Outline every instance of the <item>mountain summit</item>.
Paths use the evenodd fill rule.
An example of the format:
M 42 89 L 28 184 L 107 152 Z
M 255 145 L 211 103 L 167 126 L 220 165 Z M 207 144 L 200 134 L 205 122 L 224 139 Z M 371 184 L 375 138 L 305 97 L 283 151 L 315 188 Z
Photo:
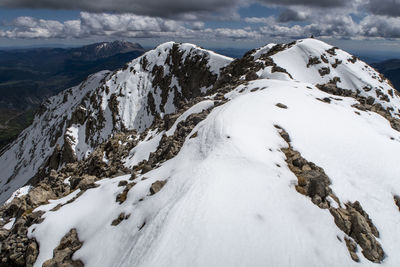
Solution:
M 74 48 L 69 51 L 72 57 L 76 57 L 82 60 L 97 60 L 101 58 L 105 58 L 121 53 L 125 53 L 135 51 L 144 51 L 144 49 L 141 45 L 137 43 L 133 43 L 126 41 L 117 40 L 112 42 L 104 42 L 92 44 L 77 48 Z
M 21 134 L 18 139 L 3 150 L 0 159 L 0 201 L 4 203 L 0 210 L 2 220 L 0 265 L 7 266 L 175 266 L 355 266 L 400 266 L 399 244 L 400 166 L 397 155 L 400 150 L 400 96 L 387 79 L 356 57 L 316 39 L 304 39 L 286 44 L 271 44 L 248 52 L 240 59 L 233 60 L 191 44 L 165 43 L 126 64 L 124 68 L 114 72 L 103 71 L 92 75 L 84 82 L 49 99 L 43 104 L 32 125 Z

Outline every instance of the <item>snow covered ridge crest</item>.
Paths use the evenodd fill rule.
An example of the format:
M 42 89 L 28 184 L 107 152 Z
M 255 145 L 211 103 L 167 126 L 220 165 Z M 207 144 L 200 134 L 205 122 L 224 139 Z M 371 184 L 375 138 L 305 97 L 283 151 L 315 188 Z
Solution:
M 252 266 L 312 266 L 376 266 L 376 262 L 388 266 L 400 266 L 398 251 L 400 192 L 398 154 L 400 147 L 399 96 L 386 80 L 368 66 L 345 52 L 314 39 L 305 39 L 288 44 L 270 45 L 247 53 L 242 59 L 233 60 L 189 44 L 165 43 L 130 63 L 115 73 L 104 72 L 93 75 L 81 85 L 51 99 L 30 128 L 0 158 L 0 164 L 18 162 L 19 166 L 4 167 L 12 179 L 1 184 L 3 198 L 30 180 L 28 190 L 19 190 L 0 210 L 2 220 L 0 232 L 0 266 L 50 266 L 60 264 L 80 266 L 215 266 L 229 265 Z
M 169 42 L 161 45 L 129 63 L 124 68 L 113 73 L 101 72 L 89 77 L 87 81 L 76 87 L 67 90 L 51 98 L 44 103 L 34 121 L 0 157 L 0 202 L 3 203 L 11 194 L 15 190 L 31 179 L 39 179 L 51 169 L 56 169 L 63 164 L 83 159 L 93 152 L 96 146 L 108 140 L 111 135 L 123 131 L 133 131 L 144 132 L 156 119 L 175 112 L 187 102 L 208 92 L 218 78 L 220 68 L 230 63 L 231 59 L 200 48 L 190 44 L 181 44 Z

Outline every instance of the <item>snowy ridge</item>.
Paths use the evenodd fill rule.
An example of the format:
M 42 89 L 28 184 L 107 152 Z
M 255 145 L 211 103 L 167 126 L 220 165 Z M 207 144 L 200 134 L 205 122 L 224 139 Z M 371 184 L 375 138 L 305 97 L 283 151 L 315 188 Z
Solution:
M 379 73 L 367 64 L 346 52 L 316 39 L 307 39 L 299 40 L 271 56 L 276 65 L 286 70 L 288 74 L 280 73 L 271 73 L 271 67 L 267 67 L 260 70 L 257 73 L 260 78 L 275 78 L 279 75 L 279 79 L 293 79 L 298 81 L 311 83 L 315 85 L 319 84 L 336 83 L 338 87 L 355 91 L 359 91 L 359 94 L 367 98 L 371 96 L 385 108 L 392 108 L 391 114 L 400 119 L 400 98 L 398 92 L 390 85 L 388 80 L 383 78 Z M 257 50 L 253 54 L 255 60 L 259 62 L 265 62 L 260 58 L 264 54 L 268 53 L 276 44 L 270 44 Z
M 135 179 L 136 184 L 129 192 L 126 201 L 121 205 L 115 202 L 115 196 L 123 190 L 118 185 L 121 180 L 127 180 L 129 175 L 99 182 L 100 187 L 89 190 L 74 202 L 55 212 L 48 212 L 43 223 L 32 226 L 30 236 L 36 238 L 40 244 L 54 244 L 41 250 L 35 267 L 51 257 L 53 248 L 70 229 L 76 228 L 84 246 L 73 255 L 89 266 L 219 266 L 223 265 L 252 266 L 292 266 L 293 261 L 298 266 L 376 266 L 361 256 L 360 264 L 352 261 L 343 242 L 344 234 L 336 227 L 328 210 L 321 210 L 305 197 L 297 193 L 294 187 L 296 178 L 286 165 L 281 148 L 287 146 L 273 125 L 279 125 L 287 129 L 295 147 L 308 158 L 324 168 L 332 180 L 334 191 L 343 202 L 359 200 L 382 234 L 380 240 L 387 256 L 382 266 L 397 266 L 400 262 L 396 238 L 400 233 L 398 225 L 399 212 L 393 201 L 392 192 L 400 192 L 400 183 L 395 179 L 400 172 L 396 156 L 400 148 L 400 133 L 392 129 L 385 119 L 374 113 L 364 112 L 357 116 L 353 107 L 355 100 L 343 98 L 328 104 L 317 100 L 329 95 L 308 84 L 286 81 L 257 80 L 246 86 L 241 86 L 225 96 L 233 100 L 215 110 L 191 132 L 198 132 L 197 138 L 190 139 L 186 142 L 178 155 L 158 168 Z M 168 179 L 164 188 L 154 196 L 149 196 L 149 188 L 154 181 Z M 116 227 L 110 224 L 122 212 L 132 215 Z M 289 107 L 283 110 L 275 105 L 280 101 Z M 303 254 L 307 249 L 307 258 Z
M 26 129 L 5 153 L 0 156 L 0 167 L 2 171 L 0 178 L 0 203 L 4 202 L 11 194 L 15 190 L 37 174 L 39 168 L 45 167 L 49 157 L 53 155 L 54 163 L 51 168 L 56 169 L 65 162 L 70 162 L 83 159 L 89 155 L 95 148 L 99 144 L 106 141 L 113 133 L 126 130 L 144 131 L 151 125 L 156 117 L 175 112 L 182 104 L 191 99 L 207 92 L 218 78 L 220 68 L 228 64 L 232 59 L 218 55 L 190 44 L 181 44 L 168 42 L 148 52 L 126 65 L 124 69 L 111 74 L 104 72 L 97 73 L 81 84 L 47 100 L 45 113 L 36 117 L 32 125 Z M 187 82 L 189 78 L 197 79 L 197 83 Z M 184 68 L 188 63 L 191 67 Z M 55 151 L 58 144 L 59 149 Z
M 17 189 L 22 186 L 30 179 L 34 177 L 38 171 L 46 162 L 52 154 L 56 146 L 62 147 L 65 144 L 61 134 L 65 131 L 66 125 L 66 121 L 71 118 L 71 110 L 75 109 L 88 92 L 93 91 L 110 72 L 104 71 L 93 75 L 80 85 L 67 90 L 56 96 L 49 98 L 44 104 L 40 110 L 44 110 L 36 116 L 32 125 L 23 131 L 19 136 L 0 157 L 0 167 L 1 171 L 0 178 L 0 202 L 2 203 Z
M 303 267 L 338 266 L 400 266 L 400 189 L 398 152 L 400 148 L 400 131 L 397 127 L 400 105 L 399 96 L 385 79 L 363 62 L 341 50 L 314 39 L 306 39 L 284 45 L 271 44 L 250 52 L 242 59 L 235 61 L 190 44 L 166 43 L 127 64 L 121 71 L 94 75 L 76 92 L 69 96 L 63 107 L 63 95 L 56 96 L 48 106 L 63 108 L 44 111 L 48 118 L 57 118 L 53 113 L 66 114 L 61 134 L 42 133 L 55 137 L 60 148 L 57 155 L 49 149 L 42 160 L 52 155 L 47 166 L 58 166 L 43 178 L 45 183 L 54 183 L 56 188 L 46 189 L 46 184 L 38 184 L 16 193 L 14 198 L 0 209 L 3 227 L 11 229 L 4 245 L 0 258 L 11 265 L 13 258 L 11 240 L 28 236 L 30 247 L 30 264 L 37 266 L 56 264 L 97 266 L 299 266 Z M 7 163 L 20 160 L 13 151 L 19 147 L 23 150 L 27 145 L 19 139 L 0 157 L 15 155 Z M 109 175 L 96 177 L 87 166 L 103 170 L 117 166 L 122 170 Z M 332 94 L 321 89 L 324 84 L 348 90 L 355 94 Z M 16 190 L 27 177 L 18 173 L 10 183 Z M 32 125 L 22 137 L 33 142 L 36 126 Z M 35 124 L 43 123 L 46 130 L 59 125 L 57 120 L 39 121 Z M 371 98 L 385 110 L 374 110 L 372 105 L 360 101 Z M 16 205 L 30 211 L 20 215 L 14 210 Z M 20 170 L 35 170 L 27 161 L 27 167 L 21 165 Z M 78 170 L 62 165 L 71 161 Z M 36 206 L 28 206 L 32 200 L 40 200 Z M 49 146 L 50 140 L 45 139 L 42 146 Z M 43 198 L 47 189 L 51 194 Z

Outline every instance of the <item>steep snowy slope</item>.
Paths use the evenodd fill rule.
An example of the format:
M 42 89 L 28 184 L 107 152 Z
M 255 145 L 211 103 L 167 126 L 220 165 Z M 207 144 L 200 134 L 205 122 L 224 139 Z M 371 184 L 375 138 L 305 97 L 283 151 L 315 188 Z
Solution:
M 3 203 L 11 194 L 15 190 L 24 185 L 27 181 L 35 176 L 40 168 L 47 164 L 53 165 L 48 160 L 57 146 L 62 146 L 64 140 L 62 136 L 65 126 L 66 121 L 71 118 L 71 111 L 78 108 L 79 104 L 86 95 L 97 88 L 100 83 L 109 73 L 105 71 L 93 75 L 80 85 L 67 90 L 61 94 L 50 98 L 40 107 L 40 111 L 36 116 L 33 124 L 22 132 L 16 141 L 6 148 L 0 157 L 0 203 Z M 50 166 L 56 169 L 57 166 Z
M 165 43 L 115 74 L 102 73 L 107 78 L 86 98 L 78 99 L 76 108 L 71 108 L 70 123 L 66 122 L 64 138 L 68 149 L 60 148 L 61 153 L 70 152 L 76 162 L 57 161 L 58 168 L 15 193 L 0 210 L 2 219 L 0 265 L 52 266 L 59 264 L 70 266 L 370 266 L 400 266 L 399 242 L 400 230 L 400 162 L 398 156 L 400 145 L 399 96 L 393 92 L 389 82 L 365 64 L 344 52 L 312 38 L 287 44 L 269 45 L 253 51 L 227 65 L 230 60 L 188 44 Z
M 362 254 L 358 247 L 359 264 L 352 261 L 347 251 L 344 239 L 346 235 L 337 227 L 328 209 L 321 209 L 296 191 L 297 178 L 286 165 L 282 149 L 288 146 L 274 125 L 279 125 L 289 133 L 292 146 L 306 158 L 324 169 L 332 182 L 332 188 L 342 206 L 349 201 L 359 201 L 381 234 L 379 239 L 386 256 L 382 264 L 386 266 L 398 266 L 400 261 L 397 238 L 400 234 L 400 214 L 393 200 L 393 194 L 400 193 L 400 167 L 396 156 L 400 148 L 400 133 L 392 129 L 385 119 L 375 113 L 359 112 L 351 106 L 356 100 L 346 98 L 333 100 L 330 104 L 317 100 L 332 97 L 309 84 L 290 82 L 260 80 L 239 87 L 227 96 L 233 100 L 222 106 L 215 108 L 205 120 L 195 127 L 190 135 L 197 132 L 197 137 L 187 140 L 178 155 L 158 168 L 136 178 L 134 187 L 129 191 L 126 201 L 120 205 L 114 198 L 124 190 L 117 185 L 131 176 L 124 176 L 99 182 L 99 187 L 86 191 L 80 198 L 56 211 L 45 213 L 43 223 L 30 227 L 31 235 L 40 243 L 40 252 L 36 266 L 51 258 L 54 249 L 65 234 L 75 227 L 83 246 L 73 256 L 89 266 L 301 266 L 374 266 Z M 167 181 L 165 186 L 157 195 L 151 196 L 150 186 L 157 181 Z M 116 226 L 111 223 L 123 212 L 130 217 Z M 277 102 L 286 105 L 287 109 L 276 107 Z M 339 206 L 331 198 L 330 206 Z M 55 204 L 40 209 L 50 210 Z
M 249 75 L 245 77 L 249 80 L 260 78 L 301 81 L 319 85 L 320 89 L 331 93 L 345 95 L 349 96 L 352 92 L 358 97 L 366 98 L 370 97 L 372 103 L 379 103 L 395 117 L 400 119 L 400 100 L 398 92 L 393 88 L 391 84 L 386 78 L 364 62 L 342 50 L 315 39 L 302 39 L 288 44 L 270 44 L 255 50 L 251 51 L 233 67 L 229 68 L 228 72 L 240 70 L 244 74 L 249 70 L 254 71 Z
M 43 107 L 43 113 L 36 117 L 32 126 L 25 130 L 13 144 L 0 157 L 0 203 L 4 202 L 14 191 L 36 175 L 40 168 L 45 169 L 38 176 L 42 176 L 48 168 L 56 169 L 64 163 L 73 162 L 87 157 L 97 145 L 107 140 L 113 133 L 128 130 L 141 132 L 148 128 L 155 119 L 174 112 L 191 99 L 200 96 L 210 90 L 217 79 L 220 68 L 230 63 L 231 59 L 200 48 L 190 44 L 181 44 L 170 42 L 160 46 L 127 64 L 125 68 L 112 74 L 101 72 L 95 75 L 80 85 L 49 99 Z

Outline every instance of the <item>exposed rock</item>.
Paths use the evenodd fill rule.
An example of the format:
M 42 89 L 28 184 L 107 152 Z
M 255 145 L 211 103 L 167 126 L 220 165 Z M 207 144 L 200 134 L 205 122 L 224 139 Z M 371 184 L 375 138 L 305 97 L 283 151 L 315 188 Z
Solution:
M 29 240 L 27 237 L 28 228 L 31 224 L 36 223 L 40 223 L 43 212 L 36 213 L 31 213 L 31 211 L 26 211 L 26 213 L 17 218 L 15 223 L 10 231 L 1 228 L 0 235 L 0 266 L 32 266 L 32 262 L 35 261 L 38 254 L 37 244 L 36 244 L 35 240 Z
M 27 246 L 25 257 L 27 258 L 25 260 L 26 266 L 33 266 L 36 260 L 39 253 L 39 247 L 36 241 L 37 240 L 32 240 L 28 243 L 30 244 Z
M 153 183 L 152 184 L 150 188 L 150 194 L 153 195 L 160 191 L 166 183 L 167 181 L 165 180 L 163 181 L 157 181 Z
M 390 100 L 389 96 L 383 93 L 380 89 L 376 89 L 375 91 L 378 98 L 383 101 L 390 102 Z
M 328 67 L 323 67 L 318 70 L 320 75 L 323 76 L 328 75 L 330 72 L 330 68 Z
M 326 97 L 322 99 L 322 101 L 327 103 L 331 103 L 331 99 Z
M 367 98 L 360 95 L 359 96 L 359 92 L 354 92 L 350 90 L 341 88 L 334 83 L 329 83 L 325 84 L 317 84 L 316 87 L 321 90 L 328 93 L 335 95 L 342 96 L 349 96 L 354 98 L 361 103 L 352 106 L 363 111 L 369 110 L 370 111 L 375 112 L 387 119 L 391 125 L 392 128 L 400 132 L 400 119 L 395 118 L 391 113 L 394 109 L 385 109 L 381 104 L 376 102 L 374 98 L 370 96 Z M 379 96 L 382 101 L 388 101 L 388 96 L 380 91 L 382 90 L 376 90 L 377 96 Z M 368 90 L 368 87 L 365 87 L 364 90 Z
M 41 184 L 41 186 L 33 188 L 29 193 L 28 195 L 29 197 L 30 203 L 35 206 L 39 206 L 39 205 L 47 203 L 49 199 L 56 199 L 57 197 L 49 187 L 43 184 Z
M 384 252 L 380 244 L 376 239 L 379 235 L 379 233 L 369 216 L 362 208 L 359 202 L 349 203 L 345 204 L 345 208 L 342 208 L 340 201 L 330 188 L 331 181 L 322 168 L 303 158 L 300 153 L 294 150 L 288 140 L 288 148 L 281 148 L 286 157 L 286 161 L 290 170 L 296 175 L 298 182 L 296 186 L 296 190 L 303 195 L 309 196 L 314 204 L 323 209 L 328 209 L 334 218 L 335 224 L 347 235 L 352 238 L 362 249 L 362 254 L 369 260 L 373 262 L 380 263 L 384 257 Z M 358 257 L 355 252 L 354 244 L 346 240 L 346 244 L 349 250 L 352 259 L 357 261 Z M 284 140 L 288 138 L 287 132 L 281 127 L 275 126 Z M 332 207 L 328 197 L 332 198 L 337 204 L 338 208 Z
M 329 61 L 326 56 L 325 54 L 322 54 L 320 57 L 323 62 L 325 63 L 329 63 Z
M 400 197 L 397 195 L 395 195 L 394 198 L 395 203 L 399 209 L 400 212 Z
M 375 99 L 371 96 L 369 96 L 366 101 L 367 104 L 369 105 L 373 105 L 375 101 Z
M 345 89 L 339 87 L 334 83 L 328 83 L 326 84 L 317 84 L 316 87 L 321 90 L 328 93 L 335 95 L 342 96 L 351 96 L 353 92 L 351 90 Z
M 352 57 L 347 59 L 347 61 L 353 63 L 353 64 L 359 59 L 357 57 L 353 55 Z
M 127 195 L 129 191 L 132 187 L 136 185 L 136 183 L 132 182 L 130 183 L 128 183 L 125 187 L 122 193 L 118 194 L 116 198 L 116 201 L 120 203 L 118 204 L 121 204 L 126 201 L 127 197 Z
M 61 156 L 62 151 L 60 146 L 61 145 L 57 144 L 52 154 L 49 158 L 48 161 L 48 165 L 50 169 L 54 169 L 54 170 L 58 169 L 59 163 L 60 165 L 62 154 Z
M 88 175 L 84 175 L 79 183 L 79 185 L 78 186 L 81 191 L 86 191 L 88 189 L 97 187 L 100 185 L 95 184 L 95 182 L 97 179 L 97 177 Z
M 286 156 L 286 161 L 288 164 L 290 170 L 295 173 L 298 179 L 298 185 L 296 185 L 296 190 L 302 194 L 310 197 L 313 203 L 321 208 L 330 208 L 330 203 L 327 199 L 327 197 L 333 195 L 332 191 L 329 187 L 331 183 L 328 177 L 325 173 L 323 169 L 317 166 L 313 163 L 308 161 L 301 156 L 299 152 L 294 151 L 287 139 L 291 140 L 286 131 L 280 128 L 280 135 L 285 141 L 289 143 L 289 148 L 282 148 L 282 150 Z
M 247 76 L 245 77 L 246 81 L 249 81 L 258 79 L 258 75 L 255 73 L 257 72 L 251 71 L 245 75 Z
M 70 122 L 69 121 L 68 126 L 72 125 L 73 124 L 78 124 L 82 125 L 84 124 L 87 117 L 86 111 L 87 113 L 87 111 L 85 107 L 81 105 L 79 105 L 72 114 Z
M 325 51 L 327 52 L 327 53 L 333 56 L 336 56 L 337 55 L 335 50 L 339 49 L 337 48 L 339 47 L 333 47 Z
M 84 266 L 83 262 L 79 260 L 72 260 L 72 256 L 77 250 L 81 248 L 82 243 L 79 239 L 77 234 L 76 229 L 71 229 L 61 240 L 59 245 L 54 249 L 53 254 L 53 258 L 44 262 L 42 267 L 54 267 L 63 266 L 80 267 Z
M 142 174 L 146 173 L 152 170 L 152 169 L 151 165 L 147 164 L 144 164 L 142 168 Z
M 363 256 L 369 260 L 373 262 L 379 263 L 383 260 L 384 256 L 384 252 L 380 244 L 376 239 L 376 237 L 379 237 L 379 233 L 366 212 L 362 209 L 360 204 L 357 201 L 353 203 L 347 203 L 345 208 L 330 208 L 330 211 L 335 220 L 336 225 L 344 232 L 355 240 L 359 244 L 362 249 Z
M 118 218 L 114 219 L 111 224 L 112 226 L 116 226 L 118 225 L 124 220 L 128 219 L 130 217 L 129 213 L 128 215 L 124 215 L 126 214 L 123 212 L 119 214 Z
M 310 57 L 308 62 L 307 64 L 307 68 L 308 68 L 312 65 L 316 65 L 321 63 L 321 60 L 317 57 Z
M 357 245 L 352 239 L 345 237 L 344 240 L 345 238 L 346 245 L 352 259 L 353 260 L 356 262 L 359 262 L 360 260 L 357 254 Z
M 276 106 L 283 109 L 287 109 L 288 107 L 285 105 L 281 103 L 277 103 Z
M 129 183 L 127 182 L 129 181 L 123 180 L 118 183 L 118 187 L 125 186 Z
M 151 166 L 151 169 L 157 165 L 162 163 L 170 159 L 178 154 L 186 138 L 197 124 L 206 118 L 212 108 L 204 110 L 200 113 L 191 114 L 188 118 L 184 121 L 179 122 L 176 130 L 172 136 L 168 136 L 164 134 L 161 139 L 158 147 L 156 151 L 151 153 L 148 160 L 144 165 L 148 165 Z
M 336 58 L 334 63 L 331 64 L 333 68 L 335 68 L 339 65 L 342 64 L 342 60 L 339 60 Z

